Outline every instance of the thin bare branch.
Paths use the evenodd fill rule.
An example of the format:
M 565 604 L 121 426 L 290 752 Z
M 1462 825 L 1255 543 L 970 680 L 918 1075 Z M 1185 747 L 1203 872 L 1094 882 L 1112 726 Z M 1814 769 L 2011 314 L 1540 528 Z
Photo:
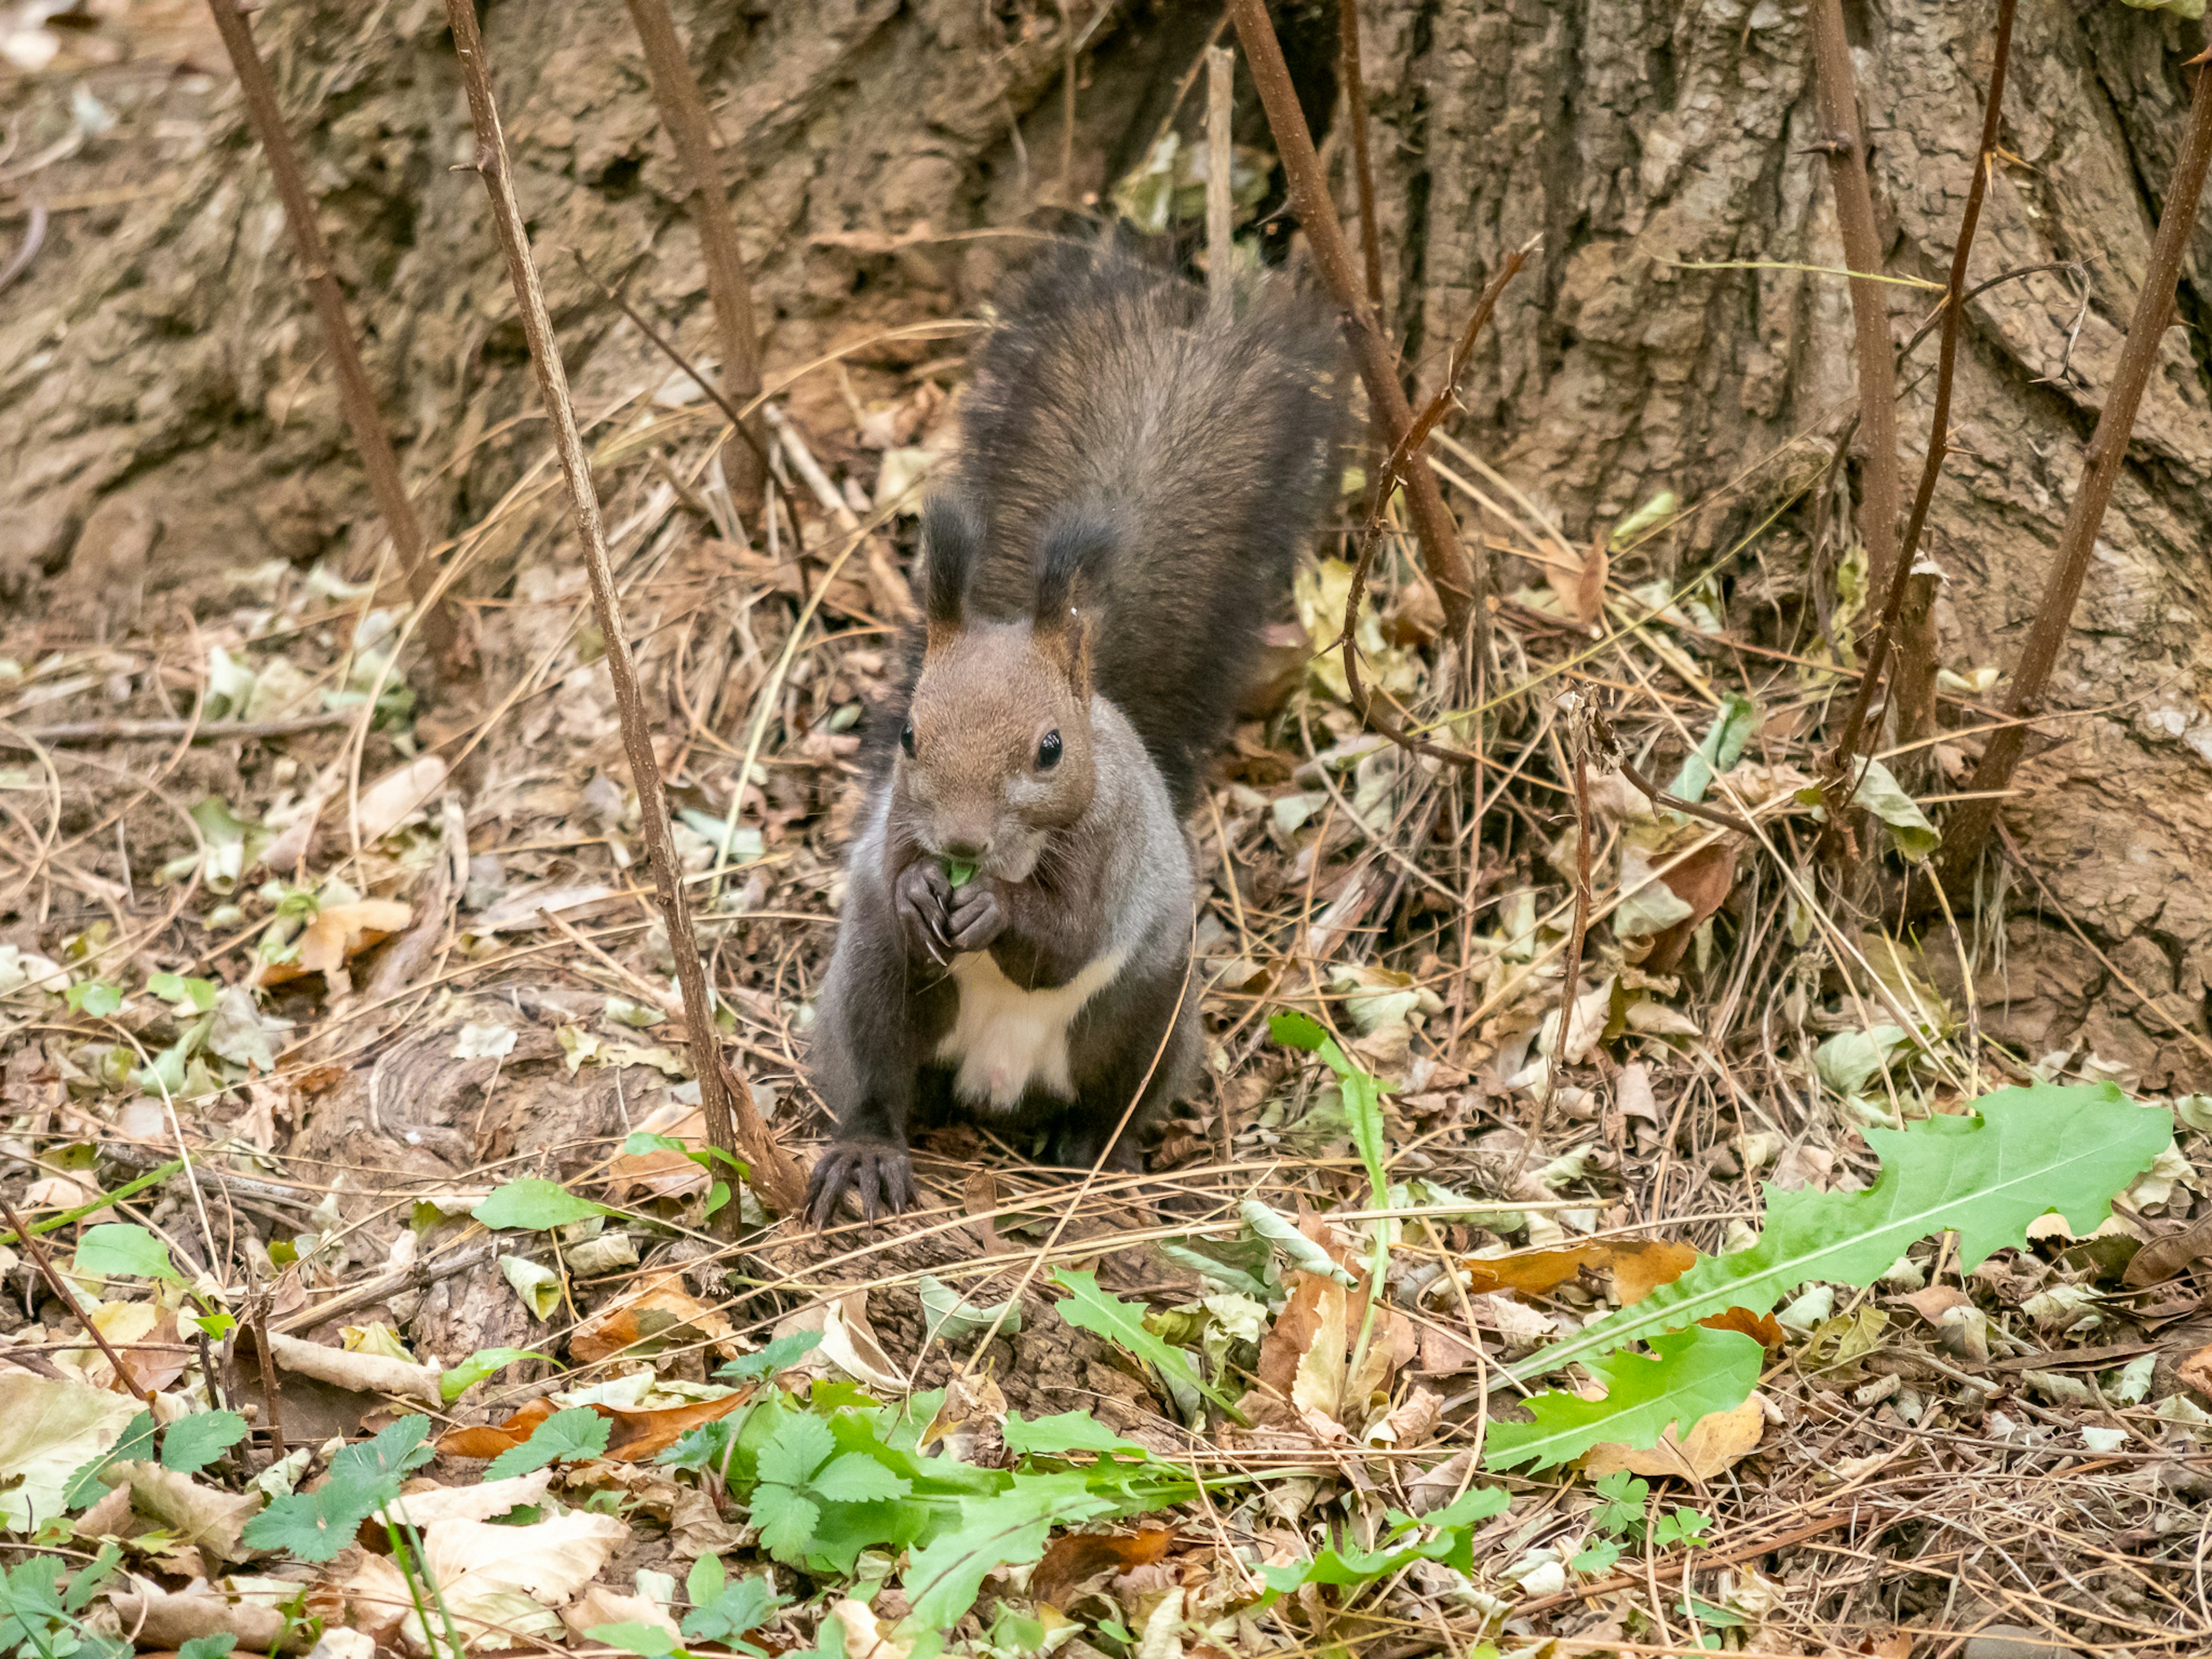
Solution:
M 2124 345 L 2087 450 L 2081 483 L 2054 553 L 2044 600 L 2014 672 L 2002 713 L 2010 719 L 2038 712 L 2087 574 L 2097 536 L 2118 477 L 2138 410 L 2176 304 L 2177 283 L 2196 224 L 2212 155 L 2212 50 L 2190 61 L 2198 70 L 2188 127 L 2171 179 L 2156 236 Z M 1948 825 L 1939 871 L 1947 882 L 1956 882 L 1973 867 L 2023 751 L 2027 727 L 2015 722 L 1993 735 L 1966 792 L 1978 798 L 1968 801 Z
M 742 405 L 757 398 L 761 386 L 761 358 L 749 281 L 729 204 L 708 112 L 665 0 L 627 0 L 642 46 L 653 94 L 684 170 L 690 211 L 698 233 L 722 353 L 719 374 L 729 403 Z M 757 511 L 766 474 L 764 441 L 756 416 L 752 424 L 738 423 L 749 443 L 746 452 L 731 452 L 727 465 L 731 489 L 743 512 Z
M 1830 784 L 1840 783 L 1856 754 L 1875 689 L 1881 677 L 1911 582 L 1911 572 L 1935 488 L 1948 451 L 1948 426 L 1958 340 L 1966 301 L 1966 274 L 2001 127 L 2002 100 L 2016 0 L 1999 0 L 1991 76 L 1979 149 L 1957 237 L 1942 313 L 1936 388 L 1928 451 L 1903 542 L 1890 579 L 1878 629 L 1869 649 L 1859 686 L 1827 766 Z M 1896 681 L 1900 691 L 1907 680 L 1925 690 L 1914 693 L 1915 712 L 1899 714 L 1900 737 L 1909 726 L 1932 726 L 1933 657 L 1923 652 L 1923 660 L 1908 666 L 1901 662 Z
M 1396 362 L 1364 299 L 1360 278 L 1350 260 L 1325 178 L 1264 0 L 1230 0 L 1229 9 L 1289 180 L 1292 204 L 1307 237 L 1316 269 L 1341 314 L 1371 404 L 1394 446 L 1413 425 L 1412 410 L 1397 378 Z M 1471 629 L 1487 635 L 1488 553 L 1480 550 L 1471 562 L 1461 545 L 1459 531 L 1425 457 L 1413 456 L 1405 477 L 1407 494 L 1425 568 L 1443 605 L 1448 632 L 1455 642 L 1466 643 Z M 1475 641 L 1478 658 L 1484 640 Z
M 250 122 L 263 149 L 297 250 L 301 275 L 332 354 L 340 404 L 413 600 L 422 608 L 422 630 L 438 663 L 451 665 L 460 638 L 454 611 L 438 593 L 438 577 L 373 389 L 369 386 L 328 249 L 270 77 L 235 0 L 208 0 L 210 13 L 240 82 Z
M 754 1184 L 765 1202 L 780 1210 L 794 1210 L 804 1200 L 804 1182 L 796 1164 L 770 1135 L 745 1091 L 731 1089 L 672 839 L 664 791 L 610 561 L 599 501 L 509 172 L 506 148 L 471 0 L 447 0 L 447 7 L 478 143 L 475 165 L 485 184 L 574 508 L 620 718 L 623 739 L 639 798 L 642 831 L 683 994 L 688 1042 L 701 1087 L 702 1107 L 710 1140 L 718 1149 L 750 1161 Z

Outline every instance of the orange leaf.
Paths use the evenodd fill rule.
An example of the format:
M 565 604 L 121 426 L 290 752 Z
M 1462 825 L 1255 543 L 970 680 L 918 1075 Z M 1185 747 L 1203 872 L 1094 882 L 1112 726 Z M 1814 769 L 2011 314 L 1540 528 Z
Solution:
M 1544 1295 L 1575 1277 L 1582 1268 L 1612 1271 L 1621 1305 L 1632 1305 L 1688 1270 L 1698 1258 L 1693 1248 L 1671 1241 L 1595 1241 L 1564 1249 L 1521 1252 L 1504 1256 L 1470 1260 L 1464 1264 L 1474 1276 L 1469 1289 L 1478 1293 L 1505 1289 L 1528 1295 Z
M 1661 880 L 1677 898 L 1691 907 L 1691 913 L 1651 937 L 1650 949 L 1640 965 L 1652 974 L 1670 972 L 1686 950 L 1696 932 L 1725 902 L 1735 884 L 1736 849 L 1733 838 L 1724 838 L 1692 854 L 1662 874 Z
M 1122 1572 L 1160 1560 L 1176 1535 L 1172 1528 L 1148 1527 L 1132 1535 L 1070 1533 L 1055 1539 L 1031 1575 L 1029 1591 L 1032 1600 L 1063 1610 L 1085 1584 L 1107 1572 Z
M 1784 1334 L 1771 1314 L 1755 1314 L 1741 1307 L 1732 1307 L 1698 1322 L 1700 1325 L 1712 1328 L 1735 1331 L 1752 1337 L 1770 1350 L 1779 1348 L 1784 1341 Z
M 733 1333 L 728 1321 L 708 1305 L 682 1290 L 678 1275 L 669 1273 L 580 1323 L 569 1340 L 569 1354 L 578 1364 L 592 1364 L 628 1351 L 630 1358 L 650 1358 L 669 1346 L 710 1341 L 733 1355 L 727 1340 Z
M 526 1403 L 502 1423 L 457 1429 L 441 1436 L 435 1443 L 439 1452 L 444 1455 L 489 1459 L 523 1443 L 556 1409 L 551 1401 L 543 1398 Z
M 631 1410 L 600 1406 L 595 1408 L 612 1421 L 610 1447 L 605 1456 L 615 1461 L 641 1462 L 653 1456 L 690 1430 L 725 1416 L 745 1404 L 752 1396 L 752 1390 L 742 1389 L 728 1396 L 665 1408 Z
M 1609 567 L 1607 538 L 1601 534 L 1595 538 L 1577 574 L 1571 596 L 1566 595 L 1575 621 L 1585 627 L 1595 623 L 1601 615 Z

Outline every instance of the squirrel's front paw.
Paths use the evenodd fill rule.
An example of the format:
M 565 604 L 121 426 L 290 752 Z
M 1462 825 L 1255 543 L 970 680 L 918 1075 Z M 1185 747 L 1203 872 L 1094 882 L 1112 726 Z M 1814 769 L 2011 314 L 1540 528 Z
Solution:
M 953 949 L 945 927 L 952 890 L 945 872 L 933 859 L 921 858 L 908 865 L 894 881 L 895 908 L 910 951 L 944 964 L 949 961 Z
M 977 879 L 954 893 L 946 917 L 944 933 L 953 951 L 963 953 L 986 950 L 1004 931 L 1007 920 L 1005 907 L 1000 903 L 994 884 L 987 881 Z
M 806 1201 L 810 1225 L 817 1231 L 828 1226 L 847 1192 L 857 1195 L 865 1218 L 872 1223 L 883 1212 L 899 1213 L 914 1204 L 915 1191 L 910 1157 L 905 1146 L 885 1141 L 857 1140 L 831 1144 L 818 1158 L 811 1175 Z

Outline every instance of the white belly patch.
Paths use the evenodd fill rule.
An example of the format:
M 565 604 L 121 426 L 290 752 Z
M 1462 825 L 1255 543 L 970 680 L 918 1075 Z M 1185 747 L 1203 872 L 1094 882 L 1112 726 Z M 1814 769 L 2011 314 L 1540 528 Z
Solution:
M 957 1066 L 956 1092 L 969 1103 L 1012 1110 L 1033 1084 L 1071 1097 L 1075 1092 L 1069 1071 L 1067 1026 L 1088 1001 L 1117 975 L 1126 953 L 1115 951 L 1089 963 L 1071 981 L 1053 989 L 1024 990 L 1008 979 L 988 952 L 962 953 L 951 964 L 959 996 L 955 1024 L 938 1047 L 937 1060 Z

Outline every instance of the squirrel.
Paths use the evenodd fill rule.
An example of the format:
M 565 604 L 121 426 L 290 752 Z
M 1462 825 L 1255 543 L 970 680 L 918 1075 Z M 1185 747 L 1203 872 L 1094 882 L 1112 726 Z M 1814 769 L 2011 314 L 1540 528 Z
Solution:
M 1055 249 L 1010 283 L 975 360 L 954 477 L 923 507 L 920 611 L 866 748 L 866 789 L 833 957 L 817 1005 L 810 1070 L 836 1131 L 811 1172 L 807 1211 L 818 1229 L 850 1191 L 870 1221 L 915 1201 L 908 1122 L 963 1119 L 1011 1130 L 1048 1130 L 1053 1164 L 1138 1170 L 1139 1137 L 1192 1084 L 1202 1047 L 1190 963 L 1196 884 L 1183 825 L 1253 675 L 1263 631 L 1339 480 L 1349 381 L 1336 319 L 1318 297 L 1277 275 L 1261 276 L 1235 317 L 1215 313 L 1201 289 L 1111 241 Z

